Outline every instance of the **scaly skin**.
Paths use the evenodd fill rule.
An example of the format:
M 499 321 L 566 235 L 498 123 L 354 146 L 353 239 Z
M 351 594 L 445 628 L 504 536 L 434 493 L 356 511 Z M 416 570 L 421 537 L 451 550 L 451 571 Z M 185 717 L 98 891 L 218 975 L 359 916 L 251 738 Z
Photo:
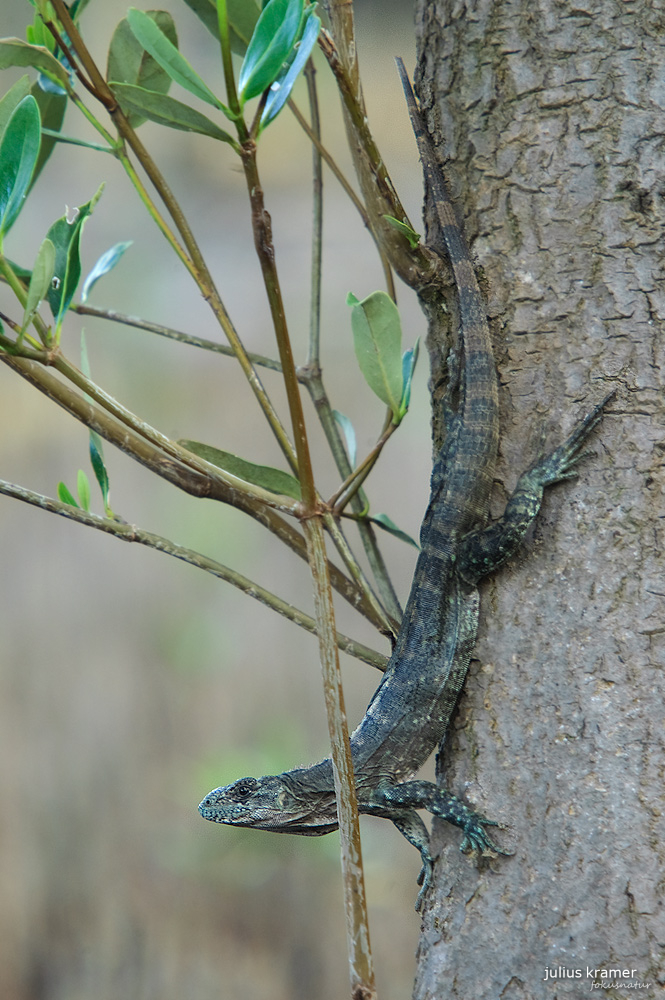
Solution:
M 433 468 L 430 499 L 421 530 L 421 549 L 399 635 L 384 677 L 351 739 L 359 812 L 388 817 L 420 852 L 423 864 L 417 910 L 431 881 L 433 863 L 427 830 L 415 809 L 425 809 L 464 830 L 462 848 L 488 853 L 505 853 L 491 841 L 484 827 L 495 825 L 431 782 L 408 780 L 444 740 L 466 675 L 477 633 L 479 601 L 477 582 L 511 557 L 540 508 L 544 487 L 574 476 L 583 443 L 598 421 L 609 396 L 586 417 L 562 446 L 522 475 L 501 519 L 485 528 L 498 444 L 497 379 L 483 297 L 478 286 L 466 241 L 456 216 L 432 143 L 425 129 L 402 63 L 398 63 L 428 187 L 434 200 L 437 219 L 427 244 L 451 264 L 457 292 L 463 358 L 455 365 L 460 377 L 445 396 L 446 442 Z M 220 823 L 310 836 L 326 834 L 338 827 L 331 759 L 315 765 L 261 778 L 244 778 L 209 793 L 199 806 L 202 817 Z

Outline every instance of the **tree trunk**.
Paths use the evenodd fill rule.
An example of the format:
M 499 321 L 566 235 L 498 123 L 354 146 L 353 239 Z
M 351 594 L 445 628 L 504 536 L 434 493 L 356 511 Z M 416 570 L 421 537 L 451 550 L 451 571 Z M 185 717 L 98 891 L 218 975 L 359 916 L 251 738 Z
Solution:
M 515 855 L 474 865 L 458 852 L 458 832 L 436 824 L 437 882 L 424 910 L 415 998 L 527 998 L 580 996 L 594 985 L 632 985 L 644 997 L 658 996 L 665 981 L 665 920 L 661 905 L 665 827 L 662 814 L 663 706 L 663 372 L 665 300 L 662 281 L 665 162 L 664 153 L 663 4 L 594 0 L 580 6 L 554 0 L 473 1 L 419 0 L 417 7 L 419 66 L 415 79 L 427 121 L 449 163 L 448 176 L 485 278 L 500 378 L 502 431 L 495 513 L 538 452 L 561 442 L 575 421 L 614 386 L 619 390 L 575 479 L 548 492 L 542 513 L 517 560 L 482 587 L 481 635 L 441 772 L 444 784 L 509 829 L 496 835 Z

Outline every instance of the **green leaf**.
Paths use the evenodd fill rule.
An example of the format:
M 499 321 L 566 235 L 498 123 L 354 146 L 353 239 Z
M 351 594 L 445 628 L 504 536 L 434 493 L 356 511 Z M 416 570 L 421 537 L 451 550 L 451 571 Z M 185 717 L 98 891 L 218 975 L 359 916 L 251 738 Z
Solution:
M 90 512 L 91 506 L 91 497 L 89 480 L 86 474 L 83 470 L 78 470 L 77 479 L 77 490 L 81 508 L 87 512 Z
M 41 126 L 38 106 L 34 98 L 30 94 L 21 100 L 11 114 L 0 143 L 0 238 L 8 232 L 20 211 L 28 190 L 39 152 L 41 137 Z
M 55 247 L 51 240 L 46 237 L 40 247 L 33 268 L 27 294 L 27 298 L 22 327 L 22 331 L 26 330 L 37 312 L 42 301 L 46 296 L 50 288 L 55 268 Z
M 386 214 L 382 216 L 389 224 L 393 228 L 402 234 L 408 241 L 411 248 L 414 249 L 418 246 L 421 236 L 408 225 L 389 215 Z
M 0 40 L 0 70 L 13 66 L 24 67 L 30 66 L 40 71 L 49 79 L 54 80 L 64 88 L 70 79 L 67 69 L 43 46 L 31 45 L 18 38 L 5 38 Z
M 174 129 L 202 134 L 235 145 L 235 141 L 231 135 L 220 128 L 203 114 L 167 95 L 155 94 L 139 87 L 128 84 L 119 84 L 112 82 L 110 86 L 117 98 L 123 111 L 134 114 Z
M 102 445 L 102 441 L 98 434 L 91 430 L 89 440 L 89 451 L 91 464 L 102 495 L 106 516 L 110 515 L 109 499 L 110 485 L 108 473 L 104 461 Z
M 350 419 L 339 411 L 333 409 L 332 413 L 335 421 L 341 429 L 345 439 L 346 446 L 349 462 L 352 468 L 355 468 L 357 461 L 357 444 L 355 431 Z
M 129 8 L 127 19 L 132 31 L 142 46 L 156 61 L 174 81 L 203 101 L 227 113 L 228 109 L 220 102 L 174 45 L 166 36 L 148 14 L 135 8 Z
M 166 94 L 171 84 L 171 77 L 155 59 L 148 53 L 138 40 L 131 28 L 128 19 L 124 18 L 116 27 L 110 45 L 107 63 L 107 80 L 138 86 L 155 93 Z M 175 25 L 170 14 L 165 11 L 155 10 L 146 12 L 148 17 L 152 19 L 168 40 L 177 48 L 178 43 Z M 136 128 L 146 120 L 142 115 L 129 113 L 128 119 L 132 127 Z
M 37 102 L 39 108 L 42 126 L 42 138 L 39 156 L 33 174 L 30 187 L 33 187 L 40 173 L 50 156 L 57 143 L 56 139 L 43 133 L 45 128 L 55 132 L 60 132 L 64 118 L 67 102 L 67 95 L 60 93 L 55 93 L 44 89 L 42 84 L 45 78 L 40 75 L 39 81 L 33 84 L 30 92 Z
M 79 508 L 79 505 L 65 484 L 62 481 L 58 483 L 57 490 L 57 494 L 60 501 L 74 507 Z
M 6 258 L 14 273 L 24 282 L 29 282 L 31 278 L 32 273 L 31 269 L 27 269 L 8 258 Z
M 113 516 L 109 503 L 109 495 L 110 487 L 109 478 L 104 459 L 102 439 L 98 433 L 91 429 L 89 433 L 89 454 L 92 467 L 102 495 L 106 516 Z M 91 381 L 91 374 L 84 331 L 81 331 L 81 372 Z
M 291 91 L 315 44 L 321 27 L 321 21 L 315 14 L 311 13 L 311 7 L 306 20 L 302 37 L 299 42 L 292 59 L 272 85 L 261 119 L 261 124 L 264 128 L 275 118 L 290 96 Z
M 81 297 L 81 302 L 85 303 L 92 288 L 101 277 L 113 269 L 125 252 L 132 244 L 133 241 L 126 241 L 117 243 L 103 254 L 97 261 L 85 280 L 82 288 Z
M 246 101 L 260 94 L 273 83 L 288 57 L 300 31 L 303 17 L 303 0 L 270 0 L 261 13 L 248 47 L 241 69 L 238 82 L 240 101 Z
M 231 49 L 238 54 L 243 55 L 247 48 L 260 13 L 260 5 L 254 0 L 227 0 L 227 10 Z M 219 39 L 218 17 L 216 0 L 185 0 L 186 4 L 198 17 L 215 38 Z
M 178 444 L 214 465 L 250 484 L 258 486 L 271 492 L 291 497 L 295 499 L 300 499 L 301 495 L 299 482 L 291 475 L 281 470 L 251 463 L 233 454 L 199 442 L 184 439 L 178 441 Z
M 54 244 L 56 252 L 56 261 L 54 277 L 48 295 L 49 304 L 58 329 L 64 315 L 69 307 L 79 282 L 81 273 L 80 254 L 80 242 L 83 225 L 93 210 L 102 193 L 104 185 L 101 186 L 91 200 L 75 210 L 76 214 L 70 223 L 65 215 L 59 219 L 50 227 L 47 236 Z
M 405 415 L 408 410 L 410 402 L 412 380 L 418 358 L 419 350 L 419 337 L 413 348 L 404 352 L 402 359 L 403 385 L 404 385 L 402 399 L 400 405 L 400 420 Z
M 0 139 L 4 133 L 7 124 L 11 115 L 20 102 L 30 93 L 30 80 L 27 74 L 13 84 L 13 85 L 0 101 Z
M 395 524 L 386 514 L 380 513 L 369 517 L 370 521 L 389 533 L 419 550 L 420 546 L 412 537 L 398 528 Z
M 90 2 L 90 0 L 74 0 L 70 7 L 70 15 L 77 25 L 81 15 Z
M 384 291 L 376 291 L 360 302 L 350 293 L 346 302 L 353 308 L 351 313 L 355 353 L 362 373 L 371 389 L 392 411 L 394 421 L 398 422 L 403 390 L 401 347 L 402 334 L 399 313 L 392 299 Z
M 46 49 L 66 71 L 71 83 L 72 68 L 64 53 L 47 27 L 45 22 L 49 20 L 54 21 L 58 20 L 51 2 L 39 4 L 39 11 L 35 13 L 34 22 L 26 28 L 26 36 L 28 43 L 33 46 Z M 39 82 L 44 91 L 63 96 L 66 92 L 61 83 L 46 76 L 40 71 Z M 65 33 L 62 37 L 66 42 L 70 41 Z
M 88 380 L 92 380 L 86 341 L 85 337 L 85 333 L 82 329 L 81 334 L 81 372 L 85 375 Z M 89 396 L 86 393 L 86 398 L 91 401 Z
M 36 13 L 33 23 L 26 28 L 26 37 L 29 44 L 37 46 L 42 46 L 46 48 L 53 54 L 55 51 L 56 44 L 55 40 L 51 34 L 47 29 L 43 20 L 39 13 Z M 53 14 L 52 8 L 48 16 Z

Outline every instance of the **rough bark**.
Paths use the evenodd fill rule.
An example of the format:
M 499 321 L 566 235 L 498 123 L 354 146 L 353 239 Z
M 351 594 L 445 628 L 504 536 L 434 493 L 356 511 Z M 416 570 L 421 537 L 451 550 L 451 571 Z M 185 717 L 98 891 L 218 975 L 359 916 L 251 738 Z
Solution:
M 665 17 L 663 4 L 592 0 L 581 5 L 553 0 L 420 0 L 417 6 L 419 68 L 416 78 L 428 121 L 450 162 L 448 174 L 486 281 L 501 384 L 502 441 L 496 495 L 497 508 L 544 443 L 559 444 L 577 417 L 615 385 L 618 391 L 577 480 L 554 488 L 519 559 L 482 588 L 481 636 L 443 767 L 443 780 L 486 814 L 509 825 L 498 835 L 515 855 L 475 867 L 456 850 L 460 839 L 447 828 L 434 829 L 440 854 L 436 888 L 424 914 L 415 997 L 529 998 L 579 996 L 597 983 L 643 984 L 638 994 L 656 998 L 665 982 L 663 884 L 663 601 L 664 297 L 662 279 L 665 172 Z M 610 969 L 630 970 L 629 978 L 588 973 Z

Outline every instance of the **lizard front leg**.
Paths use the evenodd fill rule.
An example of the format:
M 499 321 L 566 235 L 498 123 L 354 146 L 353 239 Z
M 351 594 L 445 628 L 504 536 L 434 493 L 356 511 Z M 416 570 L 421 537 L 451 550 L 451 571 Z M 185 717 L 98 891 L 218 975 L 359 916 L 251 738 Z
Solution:
M 604 407 L 614 395 L 614 390 L 580 422 L 565 442 L 551 453 L 538 461 L 521 476 L 501 518 L 489 526 L 471 531 L 461 540 L 457 563 L 457 571 L 462 578 L 474 584 L 481 578 L 497 569 L 513 555 L 540 509 L 545 488 L 558 482 L 577 477 L 576 464 L 587 454 L 583 450 L 587 438 L 602 418 Z
M 460 849 L 465 852 L 476 850 L 482 854 L 492 856 L 509 854 L 493 842 L 484 827 L 500 825 L 472 810 L 458 798 L 431 782 L 422 780 L 414 780 L 393 785 L 382 785 L 368 793 L 360 806 L 361 811 L 389 818 L 411 844 L 420 851 L 423 864 L 418 883 L 422 886 L 416 904 L 416 910 L 420 909 L 425 894 L 431 883 L 434 859 L 430 852 L 429 836 L 426 827 L 415 811 L 422 808 L 463 830 L 464 836 Z

